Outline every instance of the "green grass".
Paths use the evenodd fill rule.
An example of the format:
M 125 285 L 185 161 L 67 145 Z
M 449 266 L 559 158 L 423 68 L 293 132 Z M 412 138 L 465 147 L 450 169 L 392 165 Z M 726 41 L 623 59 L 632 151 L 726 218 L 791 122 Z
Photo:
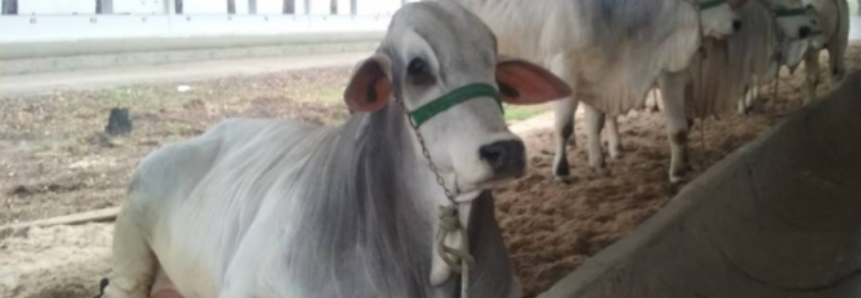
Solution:
M 524 120 L 530 118 L 539 114 L 547 110 L 547 106 L 519 106 L 505 105 L 505 118 L 506 122 L 510 123 Z
M 851 16 L 855 16 L 858 15 L 858 11 L 859 1 L 861 1 L 861 0 L 848 0 L 849 15 Z

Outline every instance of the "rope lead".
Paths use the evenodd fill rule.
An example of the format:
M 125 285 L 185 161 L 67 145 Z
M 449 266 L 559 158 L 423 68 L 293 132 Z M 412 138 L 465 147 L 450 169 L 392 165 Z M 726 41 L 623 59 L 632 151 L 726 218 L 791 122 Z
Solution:
M 469 273 L 470 268 L 474 266 L 474 259 L 469 253 L 469 245 L 466 231 L 459 221 L 456 206 L 451 205 L 439 206 L 439 218 L 440 222 L 436 237 L 436 246 L 442 259 L 451 270 L 461 275 L 461 293 L 460 298 L 468 298 Z M 453 248 L 445 243 L 446 237 L 452 234 L 456 234 L 460 237 L 462 245 L 457 248 Z

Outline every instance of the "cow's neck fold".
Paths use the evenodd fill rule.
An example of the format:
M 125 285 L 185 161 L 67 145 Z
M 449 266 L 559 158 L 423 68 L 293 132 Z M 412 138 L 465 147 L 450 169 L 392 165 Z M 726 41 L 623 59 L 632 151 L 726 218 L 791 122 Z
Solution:
M 409 278 L 404 282 L 422 285 L 427 289 L 438 285 L 431 282 L 432 272 L 442 275 L 444 282 L 451 273 L 441 261 L 433 244 L 434 235 L 438 223 L 437 212 L 440 205 L 450 203 L 414 144 L 414 133 L 406 122 L 406 115 L 399 106 L 391 104 L 382 110 L 372 114 L 357 114 L 346 124 L 356 126 L 344 132 L 358 134 L 350 137 L 354 154 L 352 169 L 357 182 L 351 186 L 363 208 L 362 222 L 364 235 L 360 237 L 358 245 L 366 247 L 366 251 L 383 252 L 390 257 L 373 260 L 381 267 L 398 267 L 391 272 L 400 272 L 401 278 Z M 468 221 L 466 216 L 461 221 Z

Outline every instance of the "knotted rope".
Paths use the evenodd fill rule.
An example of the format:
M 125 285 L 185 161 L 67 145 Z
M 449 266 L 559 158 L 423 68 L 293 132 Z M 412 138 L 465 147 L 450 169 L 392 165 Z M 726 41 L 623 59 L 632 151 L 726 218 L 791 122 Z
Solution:
M 460 222 L 456 206 L 450 205 L 445 206 L 439 206 L 439 226 L 436 235 L 436 247 L 441 258 L 451 270 L 461 275 L 461 285 L 460 298 L 468 298 L 469 273 L 470 268 L 474 267 L 474 259 L 469 252 L 469 245 L 466 230 Z M 446 236 L 458 234 L 461 241 L 462 246 L 455 248 L 446 244 Z

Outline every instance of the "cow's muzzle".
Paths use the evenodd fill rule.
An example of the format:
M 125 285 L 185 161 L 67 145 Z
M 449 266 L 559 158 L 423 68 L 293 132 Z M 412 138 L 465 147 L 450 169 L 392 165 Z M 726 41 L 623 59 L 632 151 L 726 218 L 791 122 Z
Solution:
M 518 140 L 506 140 L 499 141 L 486 145 L 480 147 L 478 152 L 481 159 L 489 165 L 493 171 L 494 180 L 510 178 L 516 178 L 525 174 L 525 147 L 522 141 Z

